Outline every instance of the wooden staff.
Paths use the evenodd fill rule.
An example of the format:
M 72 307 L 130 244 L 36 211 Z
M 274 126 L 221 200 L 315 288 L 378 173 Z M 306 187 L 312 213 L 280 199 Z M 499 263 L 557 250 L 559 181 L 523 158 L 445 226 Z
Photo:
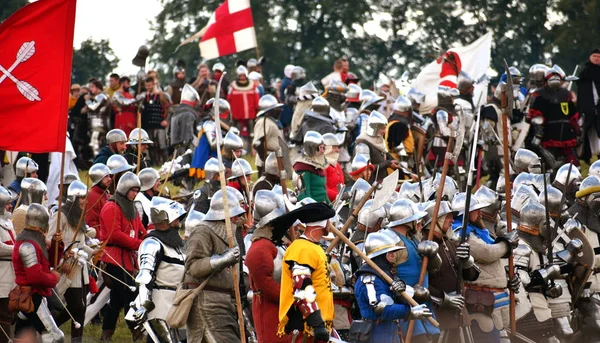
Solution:
M 219 162 L 219 172 L 221 188 L 223 199 L 223 207 L 225 218 L 225 222 L 228 244 L 231 250 L 234 246 L 234 239 L 230 216 L 224 167 L 221 149 L 222 134 L 221 130 L 220 121 L 219 97 L 221 85 L 226 72 L 223 73 L 218 83 L 217 90 L 215 96 L 214 111 L 215 115 L 214 115 L 216 126 L 217 157 Z M 238 320 L 241 337 L 241 342 L 246 342 L 246 338 L 245 331 L 243 311 L 239 286 L 239 272 L 238 268 L 231 268 L 233 284 L 237 308 Z
M 444 186 L 449 166 L 449 159 L 445 157 L 444 161 L 441 175 L 436 197 L 436 201 L 432 217 L 432 223 L 437 223 L 439 209 L 443 195 Z M 423 256 L 422 265 L 420 273 L 418 285 L 422 285 L 426 274 L 429 260 L 428 256 Z M 411 319 L 408 329 L 405 342 L 410 343 L 414 329 L 415 322 Z M 451 153 L 453 149 L 454 138 L 452 134 L 448 140 L 447 150 L 446 148 L 446 154 Z M 434 232 L 435 230 L 431 229 L 428 233 L 428 240 L 433 240 Z
M 175 159 L 177 156 L 177 148 L 175 148 L 174 151 L 171 161 L 171 165 L 163 183 L 160 188 L 158 196 L 160 197 L 162 194 L 170 176 L 172 172 L 173 167 L 175 163 Z
M 138 109 L 137 116 L 137 125 L 138 133 L 137 154 L 137 159 L 136 174 L 139 174 L 140 170 L 141 158 L 141 142 L 142 138 L 141 119 L 141 114 L 139 110 Z
M 360 249 L 345 236 L 345 234 L 338 230 L 328 221 L 328 227 L 330 231 L 336 235 L 338 239 L 340 239 L 350 248 L 356 253 L 371 267 L 376 271 L 383 280 L 389 284 L 392 284 L 394 280 L 389 276 L 378 266 Z M 401 295 L 411 306 L 418 306 L 419 304 L 409 295 L 405 292 L 402 292 Z M 440 325 L 433 317 L 427 317 L 428 321 L 433 325 L 437 327 Z
M 378 182 L 374 182 L 370 189 L 367 191 L 359 203 L 353 211 L 342 228 L 341 232 L 344 236 L 355 219 L 356 220 L 361 209 L 371 196 L 372 194 L 379 184 Z M 331 243 L 327 249 L 325 254 L 330 254 L 332 250 L 336 247 L 339 242 L 341 238 L 337 236 Z
M 62 211 L 61 212 L 62 202 L 62 197 L 64 186 L 64 171 L 66 155 L 66 144 L 65 146 L 65 150 L 63 150 L 61 164 L 60 173 L 59 178 L 60 176 L 59 193 L 58 201 L 57 222 L 56 233 L 61 233 L 61 228 L 60 224 Z M 56 267 L 58 266 L 58 250 L 60 241 L 56 241 L 55 245 L 53 266 Z
M 506 206 L 505 204 L 506 212 L 506 228 L 507 232 L 512 232 L 511 192 L 509 154 L 508 133 L 510 129 L 507 118 L 508 115 L 507 110 L 509 109 L 506 92 L 512 92 L 512 88 L 506 87 L 506 91 L 502 93 L 501 101 L 504 112 L 502 116 L 503 134 L 503 152 L 505 188 Z M 510 289 L 510 305 L 509 309 L 511 330 L 510 335 L 514 337 L 515 333 L 517 332 L 516 325 L 516 307 L 514 290 Z M 509 275 L 509 279 L 514 279 L 514 269 L 513 254 L 511 253 L 508 259 Z M 510 77 L 510 73 L 508 73 L 508 77 Z

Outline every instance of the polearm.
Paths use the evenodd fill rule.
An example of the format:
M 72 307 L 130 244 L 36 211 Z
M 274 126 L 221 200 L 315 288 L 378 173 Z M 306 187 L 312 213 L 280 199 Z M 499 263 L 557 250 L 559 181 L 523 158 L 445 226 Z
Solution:
M 223 72 L 219 80 L 215 96 L 215 101 L 213 106 L 214 110 L 214 118 L 216 125 L 216 134 L 217 156 L 219 163 L 219 175 L 221 187 L 223 194 L 223 207 L 225 218 L 225 222 L 228 244 L 230 249 L 234 247 L 233 233 L 231 223 L 227 193 L 227 190 L 223 160 L 221 152 L 222 136 L 220 121 L 219 97 L 223 79 L 227 72 Z M 237 308 L 238 321 L 240 332 L 241 342 L 244 343 L 246 342 L 244 323 L 243 311 L 241 303 L 241 296 L 240 296 L 238 268 L 231 268 L 232 272 L 232 278 L 236 302 Z
M 364 205 L 370 198 L 375 189 L 378 187 L 379 183 L 375 181 L 369 190 L 365 193 L 363 197 L 359 203 L 350 215 L 346 221 L 341 231 L 341 233 L 345 235 L 349 228 L 352 224 L 357 218 L 360 211 Z M 337 236 L 331 243 L 327 249 L 325 254 L 330 254 L 333 249 L 337 246 L 341 238 Z
M 378 266 L 369 258 L 366 255 L 366 254 L 347 238 L 344 233 L 339 230 L 332 224 L 328 221 L 328 227 L 331 232 L 337 236 L 337 238 L 342 240 L 345 244 L 362 258 L 365 263 L 366 263 L 376 271 L 383 280 L 389 284 L 393 282 L 392 278 L 388 275 Z M 412 297 L 405 292 L 402 292 L 401 295 L 411 306 L 417 306 L 418 304 Z M 428 317 L 427 320 L 433 325 L 437 327 L 440 325 L 433 317 Z
M 569 83 L 567 88 L 570 92 L 572 87 L 573 81 L 569 81 Z M 572 75 L 575 76 L 576 76 L 576 74 L 578 70 L 578 66 L 577 64 Z
M 444 160 L 442 171 L 436 197 L 436 202 L 434 208 L 432 219 L 433 226 L 437 223 L 438 215 L 443 194 L 444 187 L 449 165 L 450 160 L 447 155 L 452 153 L 453 149 L 454 141 L 454 132 L 452 131 L 450 136 L 448 142 L 446 153 Z M 426 274 L 429 260 L 427 256 L 423 256 L 422 264 L 418 284 L 422 286 Z M 405 343 L 410 343 L 414 329 L 415 321 L 411 320 L 409 324 L 406 336 Z M 427 240 L 432 240 L 435 229 L 429 229 Z
M 469 221 L 470 205 L 473 188 L 473 176 L 476 171 L 475 166 L 475 159 L 477 155 L 477 143 L 478 139 L 481 115 L 478 115 L 475 126 L 475 133 L 473 137 L 470 158 L 465 200 L 465 205 L 460 236 L 460 243 L 462 244 L 466 242 L 467 237 L 467 228 Z M 457 266 L 457 288 L 460 294 L 464 296 L 464 283 L 463 277 L 464 261 L 459 260 Z M 459 315 L 459 326 L 463 327 L 463 316 Z
M 61 219 L 62 209 L 61 211 L 62 203 L 62 197 L 64 186 L 64 172 L 66 153 L 66 144 L 62 154 L 60 173 L 59 178 L 60 176 L 59 194 L 58 201 L 57 222 L 56 233 L 61 233 Z M 54 249 L 53 267 L 57 267 L 59 259 L 58 258 L 59 245 L 60 241 L 56 241 Z M 27 174 L 24 175 L 27 176 Z
M 502 116 L 503 134 L 503 152 L 504 168 L 506 208 L 506 231 L 511 233 L 512 229 L 511 193 L 510 172 L 510 163 L 508 133 L 510 128 L 508 124 L 508 116 L 513 103 L 512 99 L 513 91 L 512 86 L 513 84 L 512 79 L 507 62 L 504 59 L 504 64 L 507 76 L 507 82 L 501 96 L 501 104 L 503 112 Z M 516 307 L 514 290 L 510 289 L 510 305 L 509 309 L 511 330 L 510 335 L 514 337 L 517 330 L 516 327 Z M 514 279 L 514 264 L 512 251 L 511 251 L 508 259 L 509 275 L 509 279 Z

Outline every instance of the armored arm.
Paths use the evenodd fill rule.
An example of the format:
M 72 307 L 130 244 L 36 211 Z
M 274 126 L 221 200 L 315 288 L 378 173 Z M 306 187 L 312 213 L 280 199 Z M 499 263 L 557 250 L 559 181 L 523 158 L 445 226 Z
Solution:
M 115 92 L 112 99 L 114 103 L 118 106 L 128 106 L 136 103 L 137 101 L 136 99 L 130 98 L 126 98 L 121 91 L 116 91 L 118 92 Z
M 54 288 L 58 281 L 58 277 L 52 273 L 44 271 L 38 258 L 35 246 L 31 243 L 26 241 L 19 246 L 19 256 L 24 266 L 27 280 L 30 286 L 49 288 Z
M 438 253 L 439 246 L 435 241 L 426 240 L 419 243 L 418 247 L 418 251 L 420 255 L 429 258 L 428 268 L 428 272 L 432 273 L 436 273 L 440 268 L 442 264 L 442 261 Z
M 101 106 L 108 98 L 105 94 L 102 93 L 97 95 L 92 100 L 90 97 L 90 100 L 86 101 L 86 106 L 92 111 L 97 111 Z
M 155 238 L 148 238 L 143 241 L 138 250 L 138 256 L 139 272 L 136 277 L 135 281 L 139 286 L 139 296 L 138 294 L 139 303 L 145 310 L 150 311 L 155 307 L 151 300 L 152 298 L 151 294 L 155 278 L 156 268 L 161 261 L 162 253 L 162 246 Z
M 329 340 L 329 334 L 326 328 L 316 301 L 316 293 L 312 284 L 312 268 L 306 265 L 299 264 L 294 261 L 285 261 L 290 267 L 293 281 L 293 285 L 295 304 L 302 314 L 305 319 L 307 325 L 313 328 L 315 338 L 320 340 L 327 341 Z
M 531 271 L 530 262 L 530 258 L 532 251 L 530 247 L 524 244 L 520 244 L 514 249 L 513 253 L 514 257 L 513 256 L 514 263 L 522 283 L 525 287 L 530 284 L 531 280 L 529 275 Z
M 531 120 L 534 136 L 532 140 L 532 144 L 536 146 L 539 146 L 544 136 L 544 118 L 541 116 L 536 116 L 531 119 Z
M 390 291 L 389 286 L 385 285 L 381 280 L 377 280 L 376 275 L 366 274 L 361 277 L 361 282 L 364 283 L 369 303 L 375 314 L 383 320 L 394 320 L 407 318 L 410 312 L 410 306 L 403 304 L 396 304 L 389 293 Z
M 468 238 L 468 242 L 470 246 L 470 251 L 476 263 L 485 264 L 490 264 L 495 262 L 502 258 L 506 255 L 509 250 L 506 244 L 501 243 L 491 244 L 487 244 L 471 233 Z
M 449 126 L 449 115 L 447 111 L 443 110 L 438 110 L 436 113 L 436 118 L 439 130 L 440 135 L 444 137 L 450 137 L 452 134 L 452 130 Z

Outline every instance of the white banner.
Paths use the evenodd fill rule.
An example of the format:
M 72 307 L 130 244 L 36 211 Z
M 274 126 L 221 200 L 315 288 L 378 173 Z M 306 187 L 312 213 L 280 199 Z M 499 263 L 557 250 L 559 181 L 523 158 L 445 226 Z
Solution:
M 489 32 L 468 46 L 453 48 L 448 50 L 458 53 L 462 64 L 462 70 L 470 75 L 473 79 L 477 80 L 487 73 L 491 62 L 491 55 L 492 33 Z M 412 86 L 427 95 L 425 102 L 420 109 L 420 113 L 429 113 L 434 109 L 437 104 L 437 90 L 440 80 L 440 76 L 442 65 L 435 60 L 424 68 L 413 82 Z M 475 86 L 474 97 L 473 101 L 476 106 L 481 94 L 481 105 L 486 103 L 486 94 L 489 81 L 485 81 Z

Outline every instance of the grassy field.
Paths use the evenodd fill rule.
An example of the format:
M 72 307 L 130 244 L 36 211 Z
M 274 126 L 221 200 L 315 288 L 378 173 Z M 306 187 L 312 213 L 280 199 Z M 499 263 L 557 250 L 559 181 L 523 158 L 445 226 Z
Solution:
M 128 343 L 132 342 L 131 334 L 126 324 L 122 313 L 117 324 L 117 328 L 115 331 L 112 342 L 115 343 Z M 95 325 L 91 323 L 84 327 L 83 341 L 87 343 L 99 343 L 102 331 L 102 324 Z M 61 326 L 61 330 L 65 333 L 66 342 L 71 342 L 70 336 L 71 328 L 71 323 L 69 322 Z

